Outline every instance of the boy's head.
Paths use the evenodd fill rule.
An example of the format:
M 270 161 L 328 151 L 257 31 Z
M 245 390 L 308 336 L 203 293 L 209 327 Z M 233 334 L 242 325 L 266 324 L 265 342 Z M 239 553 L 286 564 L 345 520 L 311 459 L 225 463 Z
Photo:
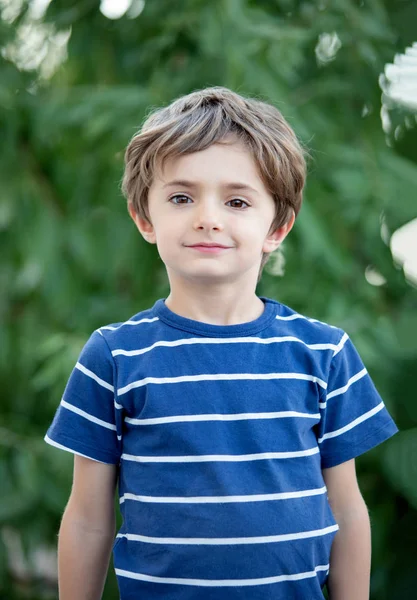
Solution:
M 162 258 L 169 269 L 160 247 L 161 239 L 154 230 L 151 211 L 165 205 L 162 196 L 168 174 L 181 174 L 182 181 L 190 168 L 194 169 L 195 190 L 183 185 L 167 187 L 167 200 L 174 209 L 190 216 L 190 226 L 196 232 L 187 234 L 181 243 L 216 242 L 235 246 L 240 242 L 231 240 L 229 232 L 219 233 L 223 229 L 221 212 L 214 215 L 209 203 L 215 195 L 221 208 L 235 214 L 223 213 L 230 227 L 234 226 L 237 211 L 247 210 L 249 204 L 251 211 L 246 213 L 246 226 L 263 227 L 257 220 L 259 204 L 255 194 L 254 201 L 248 201 L 247 191 L 236 189 L 223 190 L 221 183 L 244 182 L 246 173 L 251 170 L 251 181 L 257 184 L 258 194 L 266 198 L 270 206 L 262 215 L 271 217 L 266 233 L 270 243 L 261 245 L 257 269 L 258 279 L 270 254 L 282 241 L 289 231 L 301 207 L 306 168 L 303 149 L 291 128 L 276 108 L 258 100 L 245 98 L 225 88 L 215 87 L 201 90 L 179 98 L 168 106 L 152 113 L 146 120 L 139 133 L 132 138 L 125 155 L 125 171 L 122 184 L 122 189 L 128 201 L 129 211 L 145 239 L 157 244 Z M 222 158 L 226 158 L 234 172 L 230 182 L 223 181 L 228 171 Z M 210 182 L 219 179 L 223 169 L 222 180 L 217 181 L 219 189 L 210 189 Z M 202 169 L 210 180 L 198 179 Z M 179 212 L 174 212 L 173 228 Z M 160 218 L 161 212 L 154 214 L 154 220 Z M 206 215 L 196 213 L 210 212 L 209 222 Z M 194 216 L 190 212 L 189 204 L 193 205 Z M 197 157 L 197 162 L 192 162 L 193 155 Z M 213 163 L 211 170 L 206 160 Z M 213 171 L 215 161 L 219 167 Z M 199 169 L 196 179 L 195 168 Z

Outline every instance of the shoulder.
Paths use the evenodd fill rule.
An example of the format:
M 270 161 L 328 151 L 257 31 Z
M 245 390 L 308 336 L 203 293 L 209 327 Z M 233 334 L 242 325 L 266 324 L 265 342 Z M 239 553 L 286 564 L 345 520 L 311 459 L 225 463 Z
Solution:
M 286 305 L 274 300 L 266 299 L 276 305 L 276 317 L 274 323 L 274 327 L 279 331 L 281 335 L 295 336 L 310 344 L 318 344 L 322 343 L 331 344 L 336 352 L 348 337 L 347 333 L 343 329 L 318 319 L 311 315 L 303 314 Z
M 102 338 L 110 348 L 119 342 L 128 340 L 136 336 L 139 330 L 141 335 L 146 335 L 149 331 L 151 325 L 160 322 L 155 308 L 157 303 L 152 307 L 139 312 L 129 317 L 123 321 L 106 324 L 96 329 L 92 335 L 96 339 Z

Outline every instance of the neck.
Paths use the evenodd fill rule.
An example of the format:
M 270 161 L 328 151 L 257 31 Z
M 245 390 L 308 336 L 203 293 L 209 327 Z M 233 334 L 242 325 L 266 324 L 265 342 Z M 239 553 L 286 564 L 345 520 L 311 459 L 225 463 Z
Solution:
M 180 286 L 171 281 L 171 291 L 165 302 L 166 306 L 176 314 L 194 320 L 215 325 L 234 325 L 252 321 L 258 318 L 263 313 L 264 305 L 262 301 L 256 294 L 253 286 L 241 286 L 237 288 L 236 284 L 231 285 L 205 286 L 191 282 L 181 282 Z

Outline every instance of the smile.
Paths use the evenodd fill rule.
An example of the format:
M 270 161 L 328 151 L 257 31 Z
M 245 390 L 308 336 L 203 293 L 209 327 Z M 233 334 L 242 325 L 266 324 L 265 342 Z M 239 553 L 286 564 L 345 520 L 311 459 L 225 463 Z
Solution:
M 196 245 L 195 245 L 193 246 L 188 246 L 188 249 L 189 248 L 196 251 L 206 253 L 219 253 L 226 250 L 230 249 L 229 247 L 219 246 Z

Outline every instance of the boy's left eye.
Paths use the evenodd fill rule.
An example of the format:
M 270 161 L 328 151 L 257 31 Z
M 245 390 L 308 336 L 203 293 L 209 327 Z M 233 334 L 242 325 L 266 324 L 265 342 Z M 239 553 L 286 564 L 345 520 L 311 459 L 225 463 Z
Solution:
M 244 208 L 249 207 L 249 204 L 243 200 L 239 198 L 236 198 L 231 200 L 226 204 L 233 203 L 240 203 L 240 205 L 235 205 L 231 207 L 235 208 Z

